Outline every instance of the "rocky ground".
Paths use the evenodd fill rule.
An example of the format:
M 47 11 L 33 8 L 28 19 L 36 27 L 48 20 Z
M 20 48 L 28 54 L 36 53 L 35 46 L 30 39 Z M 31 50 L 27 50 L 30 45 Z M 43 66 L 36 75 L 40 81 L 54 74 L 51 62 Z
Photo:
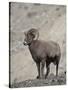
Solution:
M 66 76 L 63 74 L 62 73 L 66 72 L 66 7 L 62 5 L 55 5 L 39 4 L 16 3 L 14 2 L 15 3 L 11 3 L 10 16 L 10 82 L 12 85 L 12 87 L 20 87 L 33 86 L 52 85 L 65 84 L 66 82 Z M 59 66 L 59 70 L 60 78 L 57 80 L 54 79 L 53 81 L 51 78 L 51 74 L 54 74 L 53 77 L 55 74 L 55 67 L 52 63 L 51 65 L 50 76 L 49 78 L 51 79 L 43 80 L 36 80 L 35 78 L 37 75 L 37 68 L 35 62 L 34 62 L 28 49 L 28 45 L 26 48 L 23 44 L 24 36 L 23 32 L 26 31 L 27 31 L 31 28 L 36 28 L 38 29 L 40 34 L 39 39 L 46 41 L 47 41 L 51 40 L 56 42 L 60 45 L 61 51 L 61 57 Z
M 58 85 L 65 85 L 66 83 L 66 74 L 65 73 L 61 75 L 60 75 L 56 78 L 57 77 L 52 74 L 50 75 L 49 76 L 47 79 L 42 79 L 38 80 L 40 79 L 28 80 L 17 83 L 14 82 L 10 87 L 13 88 L 28 87 L 33 87 L 44 86 L 48 86 L 53 85 L 51 86 Z

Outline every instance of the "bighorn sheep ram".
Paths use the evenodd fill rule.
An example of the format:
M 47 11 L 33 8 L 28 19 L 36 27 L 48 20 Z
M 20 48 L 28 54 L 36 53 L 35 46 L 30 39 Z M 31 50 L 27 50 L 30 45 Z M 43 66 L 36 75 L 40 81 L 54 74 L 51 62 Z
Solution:
M 38 76 L 36 77 L 40 79 L 41 78 L 45 78 L 46 79 L 49 73 L 50 69 L 50 64 L 53 63 L 54 63 L 55 66 L 56 64 L 56 76 L 58 76 L 58 67 L 60 59 L 61 54 L 59 45 L 56 43 L 52 41 L 44 42 L 46 41 L 38 40 L 39 34 L 38 30 L 37 30 L 33 28 L 31 29 L 26 32 L 24 32 L 25 36 L 24 42 L 23 43 L 24 45 L 28 45 L 30 52 L 32 56 L 32 57 L 36 63 L 38 71 Z M 46 63 L 46 73 L 44 76 L 44 67 Z

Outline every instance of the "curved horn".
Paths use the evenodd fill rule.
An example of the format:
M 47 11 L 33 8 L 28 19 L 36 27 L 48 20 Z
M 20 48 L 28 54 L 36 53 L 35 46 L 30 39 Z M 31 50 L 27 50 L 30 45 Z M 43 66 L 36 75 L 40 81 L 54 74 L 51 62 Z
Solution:
M 34 40 L 37 40 L 39 37 L 39 31 L 36 29 L 33 28 L 28 31 L 28 32 L 34 36 Z
M 35 32 L 35 36 L 34 40 L 37 40 L 39 37 L 39 33 L 37 29 Z

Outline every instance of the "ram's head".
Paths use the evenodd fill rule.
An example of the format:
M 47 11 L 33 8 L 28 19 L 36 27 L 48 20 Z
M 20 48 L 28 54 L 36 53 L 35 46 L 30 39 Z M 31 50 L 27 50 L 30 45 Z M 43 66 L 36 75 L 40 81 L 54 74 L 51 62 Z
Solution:
M 39 33 L 37 29 L 31 28 L 33 29 L 31 29 L 26 32 L 24 32 L 25 36 L 25 38 L 23 44 L 26 45 L 30 45 L 31 44 L 33 40 L 37 40 L 39 37 Z

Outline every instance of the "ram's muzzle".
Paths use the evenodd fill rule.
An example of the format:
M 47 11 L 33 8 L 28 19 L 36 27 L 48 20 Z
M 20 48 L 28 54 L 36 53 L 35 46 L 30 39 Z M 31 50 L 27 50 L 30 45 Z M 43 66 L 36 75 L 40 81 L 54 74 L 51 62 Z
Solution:
M 25 46 L 28 45 L 27 42 L 24 41 L 23 43 Z

